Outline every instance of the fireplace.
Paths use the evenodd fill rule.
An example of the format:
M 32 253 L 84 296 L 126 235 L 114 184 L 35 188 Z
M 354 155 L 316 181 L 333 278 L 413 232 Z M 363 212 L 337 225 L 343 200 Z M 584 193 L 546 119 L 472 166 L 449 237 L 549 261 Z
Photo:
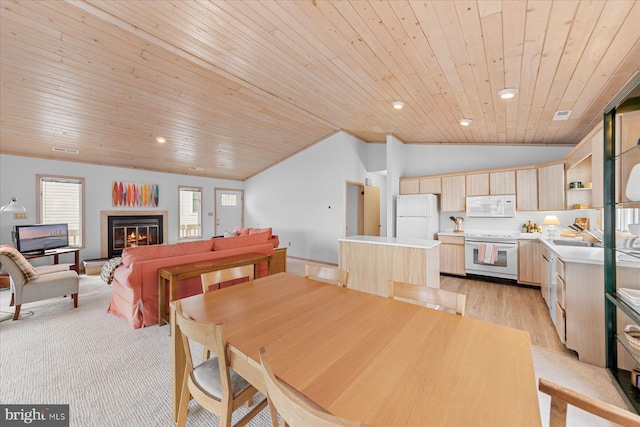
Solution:
M 102 257 L 110 258 L 121 255 L 123 249 L 129 247 L 154 245 L 163 243 L 166 233 L 167 221 L 166 219 L 167 215 L 166 211 L 136 211 L 132 212 L 120 211 L 102 211 L 101 216 L 102 238 Z

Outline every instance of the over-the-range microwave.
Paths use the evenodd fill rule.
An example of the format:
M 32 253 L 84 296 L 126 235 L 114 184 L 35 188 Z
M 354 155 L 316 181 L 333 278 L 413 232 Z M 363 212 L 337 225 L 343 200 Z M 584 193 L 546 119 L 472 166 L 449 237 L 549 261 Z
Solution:
M 468 218 L 473 217 L 514 217 L 516 212 L 516 195 L 496 195 L 494 196 L 476 196 L 466 197 L 466 215 Z

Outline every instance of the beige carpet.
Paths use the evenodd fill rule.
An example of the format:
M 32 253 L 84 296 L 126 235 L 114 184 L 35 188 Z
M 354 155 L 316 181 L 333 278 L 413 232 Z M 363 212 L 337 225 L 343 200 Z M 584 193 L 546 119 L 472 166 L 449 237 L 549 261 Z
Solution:
M 14 322 L 10 321 L 0 322 L 0 403 L 59 404 L 70 404 L 71 426 L 174 426 L 170 413 L 171 382 L 170 375 L 171 358 L 169 328 L 155 326 L 134 330 L 123 320 L 106 313 L 111 289 L 96 276 L 81 276 L 79 307 L 73 310 L 71 300 L 59 298 L 25 305 L 22 310 L 34 314 Z M 568 356 L 535 346 L 533 352 L 536 375 L 620 406 L 625 406 L 605 370 L 581 363 Z M 192 401 L 187 426 L 206 426 L 217 425 L 217 419 Z M 578 426 L 609 425 L 571 408 L 569 415 L 569 425 Z M 270 426 L 267 408 L 249 425 L 254 426 Z M 544 425 L 548 424 L 548 398 L 540 394 L 540 404 Z M 0 290 L 0 310 L 8 312 L 9 291 Z

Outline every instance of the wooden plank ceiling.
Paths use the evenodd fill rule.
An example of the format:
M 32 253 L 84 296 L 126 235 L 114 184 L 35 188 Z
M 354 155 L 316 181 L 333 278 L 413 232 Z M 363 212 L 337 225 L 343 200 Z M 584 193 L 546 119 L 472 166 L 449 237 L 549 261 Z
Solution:
M 640 69 L 640 1 L 503 0 L 463 1 L 303 1 L 135 1 L 131 0 L 19 1 L 1 0 L 1 93 L 0 153 L 240 180 L 244 180 L 341 129 L 369 142 L 383 142 L 390 133 L 406 143 L 575 145 L 601 120 L 604 107 Z M 507 86 L 520 89 L 513 100 L 501 100 L 496 93 Z M 556 110 L 573 110 L 568 121 L 551 121 Z M 472 126 L 460 127 L 460 118 L 473 118 Z M 392 101 L 405 102 L 404 110 L 392 109 Z M 79 151 L 75 154 L 53 151 L 53 147 Z M 155 136 L 165 136 L 167 143 L 156 143 Z

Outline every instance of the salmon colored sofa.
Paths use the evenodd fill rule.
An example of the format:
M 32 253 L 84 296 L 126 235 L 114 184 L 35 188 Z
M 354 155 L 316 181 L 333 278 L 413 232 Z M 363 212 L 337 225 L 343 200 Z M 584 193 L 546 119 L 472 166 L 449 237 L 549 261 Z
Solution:
M 272 255 L 279 244 L 278 236 L 272 236 L 270 229 L 261 229 L 254 233 L 231 237 L 164 245 L 145 246 L 126 248 L 122 254 L 122 265 L 115 269 L 112 283 L 113 289 L 108 312 L 128 320 L 133 329 L 158 324 L 158 269 L 181 264 L 221 258 L 248 253 L 259 253 Z M 200 276 L 178 281 L 178 298 L 182 298 L 202 292 Z M 268 263 L 260 263 L 260 277 L 268 275 Z M 168 301 L 168 287 L 166 287 Z

